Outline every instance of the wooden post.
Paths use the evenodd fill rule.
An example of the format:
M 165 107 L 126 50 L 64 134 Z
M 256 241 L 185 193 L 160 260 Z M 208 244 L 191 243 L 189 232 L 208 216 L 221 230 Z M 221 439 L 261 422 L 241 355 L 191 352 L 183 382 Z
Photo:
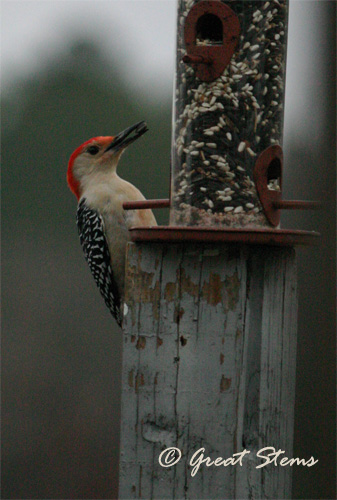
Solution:
M 291 467 L 282 467 L 271 464 L 261 468 L 255 466 L 265 462 L 255 454 L 265 446 L 285 450 L 285 456 L 292 457 L 297 311 L 295 253 L 294 248 L 210 243 L 169 243 L 129 243 L 126 271 L 126 315 L 124 319 L 121 448 L 119 497 L 123 499 L 140 498 L 200 499 L 291 498 Z M 249 451 L 237 465 L 219 466 L 202 464 L 193 477 L 191 457 L 203 447 L 205 457 L 226 459 L 245 450 Z M 178 464 L 169 467 L 159 465 L 159 456 L 167 447 L 177 447 L 182 454 Z

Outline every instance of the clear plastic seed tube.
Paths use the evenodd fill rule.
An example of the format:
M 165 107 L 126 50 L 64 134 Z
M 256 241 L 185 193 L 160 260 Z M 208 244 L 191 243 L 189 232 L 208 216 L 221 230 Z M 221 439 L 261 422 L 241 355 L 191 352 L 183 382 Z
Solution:
M 211 82 L 202 81 L 195 74 L 194 68 L 181 60 L 186 54 L 184 38 L 185 20 L 191 8 L 199 2 L 194 0 L 178 0 L 177 62 L 173 118 L 171 200 L 170 225 L 215 227 L 219 226 L 236 227 L 270 227 L 258 198 L 253 177 L 253 169 L 259 154 L 271 145 L 282 144 L 288 8 L 288 0 L 252 1 L 228 0 L 224 3 L 234 11 L 240 22 L 239 41 L 229 63 L 221 75 Z M 216 17 L 208 17 L 207 21 L 199 20 L 197 25 L 199 30 L 196 34 L 196 45 L 210 45 L 222 43 Z M 278 179 L 271 179 L 269 189 L 280 190 Z

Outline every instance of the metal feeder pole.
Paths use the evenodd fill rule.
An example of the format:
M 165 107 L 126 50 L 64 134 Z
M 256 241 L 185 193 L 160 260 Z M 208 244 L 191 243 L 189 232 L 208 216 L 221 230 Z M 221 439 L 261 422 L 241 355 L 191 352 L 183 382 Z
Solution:
M 280 210 L 288 208 L 314 208 L 312 203 L 282 200 L 282 138 L 287 16 L 288 1 L 209 1 L 179 0 L 178 5 L 177 69 L 172 151 L 171 200 L 154 200 L 124 204 L 125 210 L 170 206 L 170 226 L 132 229 L 127 252 L 125 312 L 123 324 L 123 365 L 121 447 L 119 497 L 123 499 L 139 498 L 164 499 L 244 499 L 291 498 L 291 466 L 270 465 L 256 468 L 265 461 L 257 456 L 264 447 L 286 452 L 280 456 L 292 458 L 296 359 L 297 286 L 295 244 L 313 244 L 318 233 L 279 229 Z M 178 449 L 164 461 L 165 450 L 172 447 Z M 210 459 L 196 467 L 198 459 Z M 169 467 L 170 459 L 177 462 Z

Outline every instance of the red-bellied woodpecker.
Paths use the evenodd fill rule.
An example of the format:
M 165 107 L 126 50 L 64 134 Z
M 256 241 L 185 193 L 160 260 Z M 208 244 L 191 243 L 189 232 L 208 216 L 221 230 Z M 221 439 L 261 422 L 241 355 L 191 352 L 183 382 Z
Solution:
M 116 170 L 119 159 L 125 148 L 148 130 L 145 122 L 139 122 L 114 137 L 96 137 L 89 140 L 84 143 L 74 151 L 69 160 L 67 175 L 68 185 L 79 201 L 77 212 L 77 223 L 81 244 L 88 264 L 98 287 L 107 305 L 120 326 L 123 318 L 121 308 L 123 303 L 124 289 L 125 258 L 126 244 L 129 240 L 129 228 L 133 226 L 153 226 L 157 225 L 155 218 L 151 210 L 133 210 L 125 211 L 122 204 L 126 201 L 136 201 L 145 199 L 141 192 L 134 186 L 117 175 Z

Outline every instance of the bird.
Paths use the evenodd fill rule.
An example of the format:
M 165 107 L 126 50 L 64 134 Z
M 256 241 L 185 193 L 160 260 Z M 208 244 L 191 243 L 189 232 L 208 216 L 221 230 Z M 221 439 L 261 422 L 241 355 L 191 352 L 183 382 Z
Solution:
M 125 289 L 125 266 L 126 246 L 130 238 L 129 228 L 134 227 L 147 226 L 151 227 L 158 225 L 151 209 L 139 210 L 123 210 L 123 202 L 145 200 L 144 196 L 134 185 L 118 176 L 117 167 L 121 156 L 128 146 L 148 131 L 146 122 L 142 121 L 127 128 L 115 136 L 100 136 L 89 139 L 78 147 L 70 156 L 67 172 L 67 182 L 70 189 L 78 200 L 77 215 L 76 219 L 80 241 L 85 257 L 95 281 L 112 315 L 121 327 L 123 316 L 122 309 Z

